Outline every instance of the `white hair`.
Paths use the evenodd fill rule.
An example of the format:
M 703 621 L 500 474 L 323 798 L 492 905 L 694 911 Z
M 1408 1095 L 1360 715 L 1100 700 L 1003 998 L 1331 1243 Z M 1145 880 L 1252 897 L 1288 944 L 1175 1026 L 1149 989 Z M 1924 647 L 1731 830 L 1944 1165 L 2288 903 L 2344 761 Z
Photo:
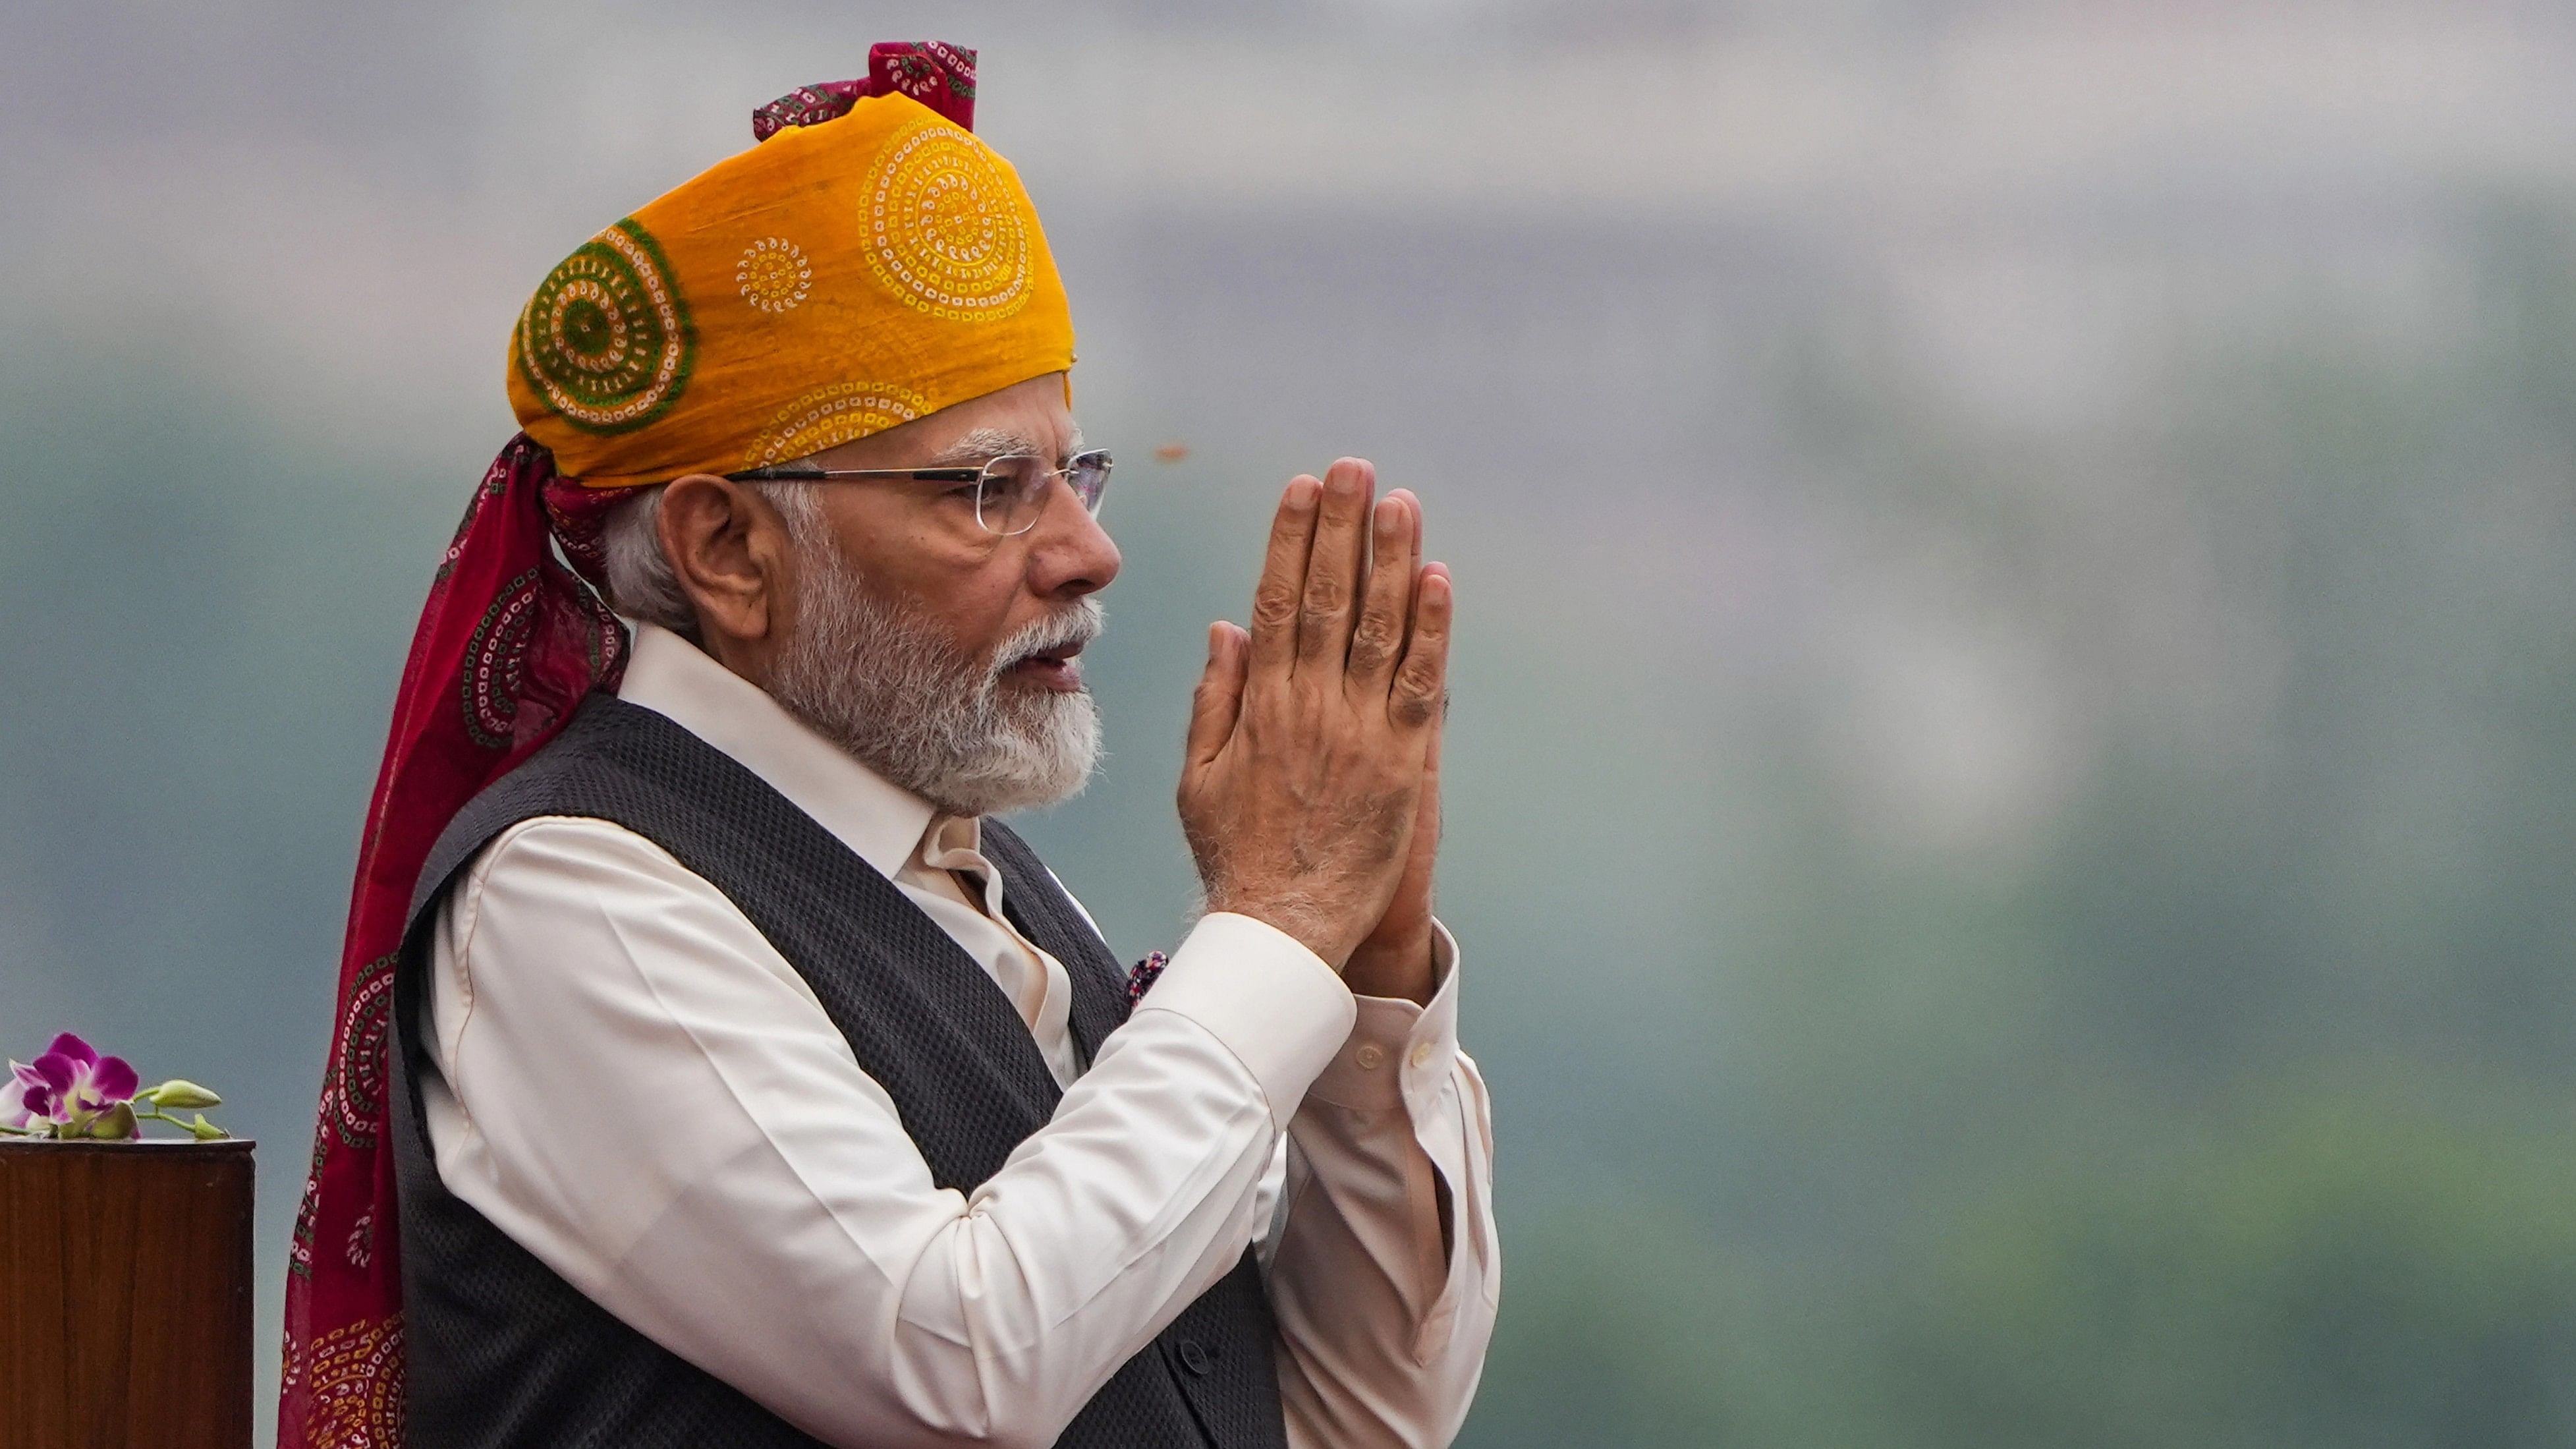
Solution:
M 639 489 L 615 506 L 602 522 L 607 602 L 621 615 L 670 630 L 694 642 L 701 642 L 694 608 L 661 546 L 657 527 L 667 485 L 658 484 Z M 757 482 L 746 485 L 780 513 L 792 543 L 801 548 L 821 530 L 822 513 L 811 486 L 792 482 Z
M 608 601 L 624 616 L 660 626 L 695 642 L 700 640 L 695 613 L 659 543 L 658 522 L 666 485 L 658 484 L 638 489 L 610 511 L 602 523 Z M 930 468 L 969 465 L 1008 453 L 1048 454 L 1057 450 L 1025 434 L 992 427 L 978 427 L 963 435 L 922 465 Z M 821 528 L 822 514 L 811 485 L 793 482 L 754 482 L 747 485 L 781 514 L 793 543 L 800 547 Z M 1066 458 L 1082 449 L 1081 428 L 1074 426 L 1062 452 Z M 819 464 L 822 454 L 795 460 L 799 464 Z

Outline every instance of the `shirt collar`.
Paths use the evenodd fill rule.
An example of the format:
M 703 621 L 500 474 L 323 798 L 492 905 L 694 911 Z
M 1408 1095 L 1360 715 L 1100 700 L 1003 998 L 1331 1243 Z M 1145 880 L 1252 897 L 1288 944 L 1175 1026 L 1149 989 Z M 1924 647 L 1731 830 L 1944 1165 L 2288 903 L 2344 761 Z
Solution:
M 920 847 L 936 811 L 927 801 L 885 779 L 785 710 L 763 690 L 734 673 L 682 637 L 652 624 L 636 623 L 634 649 L 617 693 L 622 700 L 660 713 L 747 768 L 890 879 Z

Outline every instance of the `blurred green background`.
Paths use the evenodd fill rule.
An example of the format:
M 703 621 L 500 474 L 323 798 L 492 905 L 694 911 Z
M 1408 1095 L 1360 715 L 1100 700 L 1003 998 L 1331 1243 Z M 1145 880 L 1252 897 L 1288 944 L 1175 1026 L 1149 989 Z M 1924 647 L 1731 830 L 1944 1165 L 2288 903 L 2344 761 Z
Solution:
M 0 1050 L 27 1056 L 58 1028 L 227 1092 L 226 1121 L 262 1141 L 262 1329 L 270 1338 L 324 1048 L 349 865 L 403 647 L 446 532 L 510 425 L 499 373 L 510 318 L 547 266 L 594 229 L 747 141 L 747 110 L 795 84 L 858 72 L 871 39 L 938 36 L 983 48 L 982 131 L 1029 179 L 1077 305 L 1081 420 L 1124 459 L 1106 517 L 1127 554 L 1094 670 L 1113 755 L 1090 794 L 1028 827 L 1129 956 L 1174 940 L 1191 900 L 1168 791 L 1204 622 L 1240 613 L 1277 483 L 1350 452 L 1420 493 L 1463 600 L 1442 907 L 1466 946 L 1465 1036 L 1494 1087 L 1507 1290 L 1469 1446 L 2508 1446 L 2576 1443 L 2576 12 L 2489 0 L 2235 6 L 2114 0 L 1289 0 L 1245 6 L 293 5 L 240 3 L 0 9 L 0 681 Z

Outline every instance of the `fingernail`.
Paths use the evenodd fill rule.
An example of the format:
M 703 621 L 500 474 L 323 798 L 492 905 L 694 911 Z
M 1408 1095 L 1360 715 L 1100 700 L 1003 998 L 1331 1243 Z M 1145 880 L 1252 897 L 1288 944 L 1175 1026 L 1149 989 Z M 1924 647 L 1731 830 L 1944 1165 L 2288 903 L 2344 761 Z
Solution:
M 1404 525 L 1403 507 L 1396 499 L 1390 497 L 1379 500 L 1373 512 L 1373 524 L 1379 534 L 1392 538 L 1401 531 Z
M 1314 508 L 1322 485 L 1313 477 L 1300 475 L 1288 485 L 1285 501 L 1290 508 L 1299 511 L 1306 511 Z

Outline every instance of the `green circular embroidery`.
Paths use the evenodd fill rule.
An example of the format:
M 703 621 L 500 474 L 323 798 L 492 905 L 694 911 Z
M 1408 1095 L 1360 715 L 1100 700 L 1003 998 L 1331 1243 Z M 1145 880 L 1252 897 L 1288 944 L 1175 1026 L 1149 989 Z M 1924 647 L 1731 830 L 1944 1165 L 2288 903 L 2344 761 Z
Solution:
M 532 296 L 520 319 L 515 350 L 522 376 L 555 412 L 577 426 L 600 434 L 623 432 L 648 424 L 676 401 L 686 384 L 697 342 L 687 309 L 658 245 L 631 217 L 600 233 L 555 268 Z

